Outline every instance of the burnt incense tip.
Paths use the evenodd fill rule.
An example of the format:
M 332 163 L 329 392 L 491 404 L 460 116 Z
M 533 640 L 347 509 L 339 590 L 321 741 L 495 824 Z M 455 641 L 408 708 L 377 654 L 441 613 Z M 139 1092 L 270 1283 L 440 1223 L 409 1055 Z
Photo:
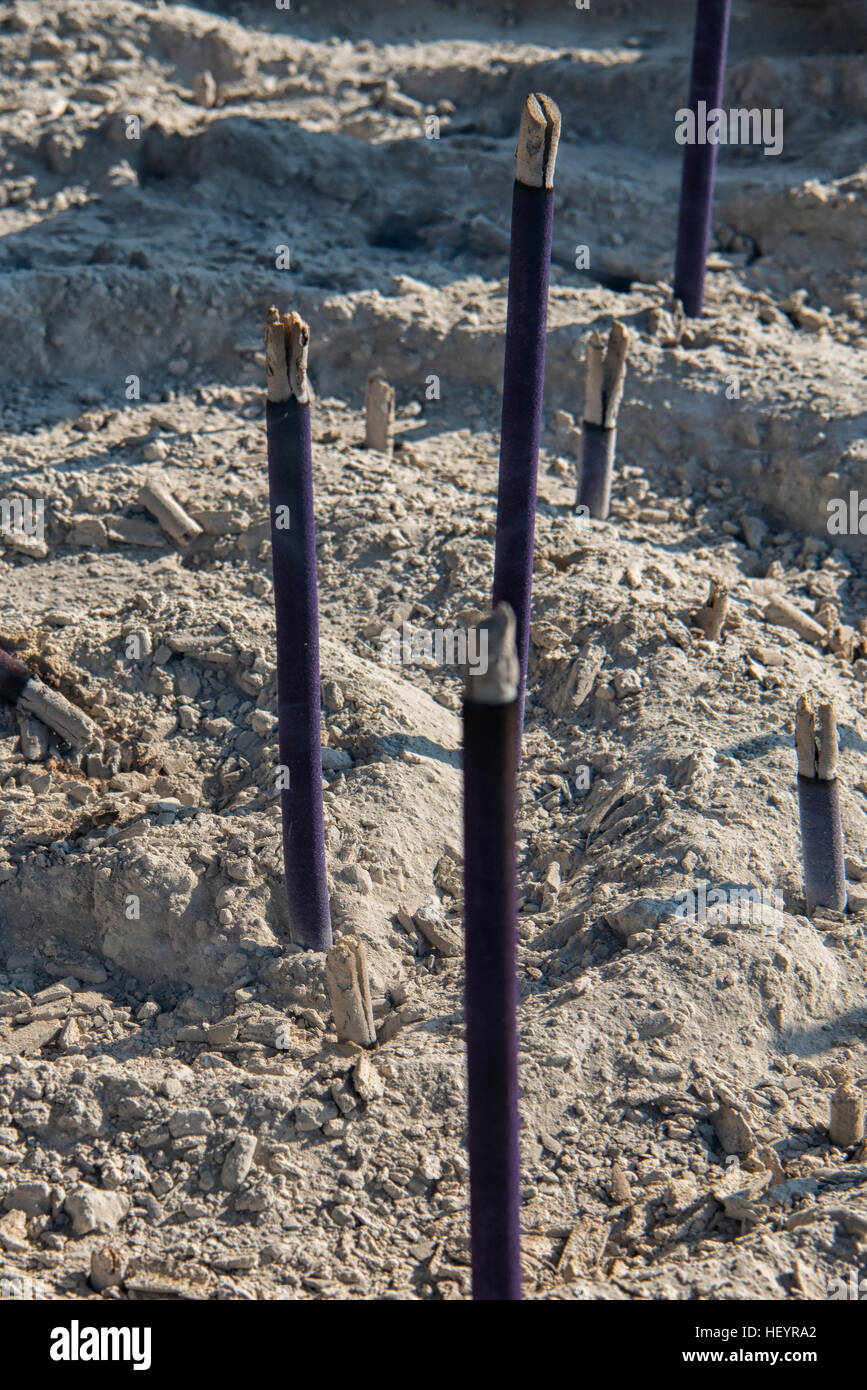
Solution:
M 605 340 L 599 329 L 594 329 L 587 341 L 584 418 L 585 422 L 602 426 L 604 422 L 603 393 L 605 354 Z
M 603 423 L 608 428 L 613 428 L 616 424 L 625 384 L 627 355 L 629 346 L 629 335 L 624 323 L 614 319 L 609 336 L 603 367 Z
M 838 742 L 835 707 L 832 700 L 821 700 L 816 707 L 810 693 L 802 693 L 798 699 L 796 713 L 796 745 L 798 760 L 798 774 L 803 777 L 830 781 L 836 778 L 838 752 Z
M 516 180 L 531 187 L 553 188 L 554 169 L 560 134 L 561 118 L 559 108 L 553 100 L 543 93 L 530 93 L 524 104 L 515 156 L 517 161 Z
M 265 319 L 264 336 L 266 363 L 266 390 L 268 400 L 276 403 L 287 401 L 292 395 L 302 404 L 310 404 L 311 390 L 307 377 L 307 355 L 309 343 L 309 327 L 297 313 L 291 312 L 281 318 L 276 307 L 271 306 Z
M 509 704 L 517 699 L 520 671 L 517 653 L 515 615 L 510 605 L 505 602 L 498 604 L 491 616 L 481 621 L 476 628 L 475 659 L 467 662 L 463 669 L 465 699 L 476 704 L 495 705 Z M 471 648 L 468 642 L 468 655 Z

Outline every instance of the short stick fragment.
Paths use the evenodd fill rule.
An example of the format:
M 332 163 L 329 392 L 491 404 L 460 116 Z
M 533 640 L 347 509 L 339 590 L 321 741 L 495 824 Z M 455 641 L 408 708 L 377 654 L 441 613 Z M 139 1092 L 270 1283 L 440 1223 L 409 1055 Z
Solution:
M 778 598 L 768 602 L 764 614 L 765 621 L 774 625 L 789 628 L 806 640 L 822 646 L 828 638 L 828 631 L 819 623 L 784 599 Z
M 852 1083 L 851 1079 L 840 1082 L 831 1098 L 829 1132 L 832 1143 L 839 1148 L 846 1149 L 861 1142 L 865 1136 L 865 1100 L 864 1093 Z
M 163 483 L 157 479 L 150 479 L 142 486 L 139 497 L 140 502 L 156 519 L 163 530 L 179 545 L 185 545 L 190 539 L 202 534 L 202 528 L 186 511 Z
M 584 508 L 591 518 L 605 520 L 609 514 L 616 445 L 616 430 L 618 414 L 624 390 L 629 339 L 627 330 L 621 322 L 615 320 L 610 331 L 607 346 L 601 333 L 595 329 L 588 340 L 587 351 L 585 400 L 582 438 L 582 448 L 575 508 Z
M 365 950 L 361 941 L 356 936 L 344 935 L 331 947 L 326 958 L 326 978 L 337 1035 L 340 1041 L 354 1043 L 363 1047 L 370 1047 L 376 1038 Z
M 367 379 L 365 395 L 366 435 L 366 447 L 391 456 L 394 442 L 395 390 L 377 373 L 371 373 Z
M 693 625 L 705 634 L 709 641 L 718 641 L 727 617 L 729 605 L 729 590 L 720 578 L 712 578 L 710 585 L 709 596 L 705 604 L 693 617 Z
M 822 702 L 816 712 L 810 697 L 805 694 L 799 697 L 796 713 L 796 746 L 798 758 L 798 784 L 805 890 L 808 914 L 820 907 L 843 912 L 847 904 L 844 851 L 839 798 L 839 788 L 836 776 L 838 745 L 834 706 L 831 701 Z
M 501 603 L 485 624 L 489 665 L 484 673 L 466 669 L 463 708 L 465 947 L 466 1036 L 468 1076 L 472 1293 L 474 1300 L 516 1301 L 521 1298 L 520 1232 L 520 1162 L 518 1134 L 517 993 L 516 961 L 517 931 L 515 816 L 520 671 L 515 643 L 515 619 L 509 606 Z

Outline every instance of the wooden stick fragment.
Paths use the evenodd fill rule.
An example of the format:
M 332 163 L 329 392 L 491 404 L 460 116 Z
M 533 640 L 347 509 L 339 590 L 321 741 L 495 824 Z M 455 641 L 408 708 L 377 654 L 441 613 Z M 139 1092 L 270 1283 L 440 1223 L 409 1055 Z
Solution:
M 696 18 L 688 106 L 693 115 L 692 142 L 685 144 L 681 187 L 674 282 L 674 297 L 682 303 L 687 316 L 698 319 L 702 315 L 705 271 L 709 248 L 718 145 L 707 140 L 707 131 L 696 128 L 710 110 L 721 108 L 727 50 L 731 0 L 697 0 Z
M 190 539 L 202 534 L 202 528 L 185 510 L 165 485 L 158 478 L 151 478 L 142 486 L 139 496 L 139 501 L 156 519 L 163 530 L 178 544 L 184 546 Z
M 796 632 L 805 640 L 821 645 L 825 643 L 828 637 L 828 632 L 822 625 L 784 599 L 779 598 L 770 600 L 765 609 L 764 615 L 765 621 L 774 625 L 788 628 Z
M 376 1039 L 365 950 L 361 941 L 353 935 L 344 935 L 330 949 L 326 957 L 326 978 L 337 1035 L 340 1041 L 351 1042 L 363 1047 L 370 1047 Z
M 266 410 L 273 576 L 277 639 L 278 731 L 281 772 L 287 774 L 280 784 L 285 875 L 292 934 L 306 949 L 326 951 L 332 943 L 324 842 L 318 611 L 310 406 L 312 392 L 307 379 L 308 326 L 296 313 L 283 318 L 271 307 L 265 325 L 267 401 Z
M 729 604 L 729 590 L 720 578 L 711 579 L 709 596 L 705 604 L 697 611 L 692 620 L 694 626 L 704 633 L 709 641 L 718 641 L 728 614 Z
M 382 377 L 380 373 L 374 372 L 368 376 L 365 389 L 366 447 L 391 456 L 393 452 L 395 408 L 395 390 Z
M 851 1077 L 840 1082 L 831 1097 L 830 1110 L 829 1135 L 832 1143 L 838 1148 L 845 1149 L 861 1142 L 865 1136 L 865 1098 L 863 1093 L 852 1081 Z
M 798 760 L 798 788 L 805 889 L 808 914 L 821 907 L 843 912 L 847 904 L 845 861 L 837 777 L 838 739 L 833 701 L 823 701 L 816 710 L 809 695 L 803 693 L 798 699 L 796 713 L 796 745 Z
M 516 153 L 516 177 L 513 190 L 508 299 L 503 386 L 493 598 L 493 604 L 508 603 L 515 613 L 518 658 L 521 672 L 517 738 L 521 737 L 529 643 L 538 460 L 544 380 L 546 331 L 554 205 L 553 174 L 560 129 L 560 111 L 546 95 L 531 94 L 524 103 Z
M 481 627 L 487 639 L 487 670 L 466 668 L 463 719 L 465 958 L 466 1039 L 468 1077 L 472 1299 L 515 1301 L 521 1299 L 517 1001 L 517 926 L 515 820 L 520 671 L 515 640 L 515 618 L 509 606 L 502 603 Z
M 95 723 L 61 694 L 45 685 L 39 678 L 31 674 L 25 665 L 5 651 L 0 650 L 0 697 L 15 706 L 19 716 L 34 716 L 73 746 L 83 746 L 91 742 L 98 731 Z

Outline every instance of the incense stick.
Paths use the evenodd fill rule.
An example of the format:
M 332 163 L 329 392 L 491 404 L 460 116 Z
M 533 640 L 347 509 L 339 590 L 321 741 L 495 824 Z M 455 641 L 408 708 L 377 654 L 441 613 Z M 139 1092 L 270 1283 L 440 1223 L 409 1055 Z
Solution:
M 310 409 L 311 392 L 307 378 L 308 326 L 293 312 L 281 319 L 275 308 L 270 309 L 265 327 L 267 390 L 266 414 L 275 613 L 276 617 L 279 746 L 281 770 L 285 770 L 281 790 L 284 866 L 292 934 L 306 949 L 326 951 L 332 942 L 325 859 L 322 787 L 320 671 Z
M 796 717 L 796 744 L 798 759 L 798 785 L 805 891 L 808 914 L 823 906 L 843 913 L 847 904 L 844 852 L 837 776 L 838 743 L 834 703 L 830 701 L 820 703 L 816 711 L 808 694 L 798 698 Z
M 519 667 L 515 642 L 515 618 L 509 606 L 503 603 L 479 626 L 487 641 L 487 668 L 476 673 L 468 667 L 463 705 L 465 948 L 465 984 L 468 1081 L 472 1284 L 473 1300 L 519 1300 L 521 1296 L 519 1209 L 520 1197 L 517 1040 L 515 799 L 519 727 Z
M 546 329 L 554 203 L 553 174 L 560 129 L 560 114 L 556 104 L 543 94 L 530 94 L 524 105 L 516 153 L 517 171 L 513 193 L 508 301 L 503 386 L 493 604 L 508 603 L 514 611 L 520 674 L 517 737 L 520 742 L 528 657 L 538 459 L 544 378 Z
M 674 283 L 674 297 L 682 301 L 687 316 L 697 318 L 702 316 L 705 272 L 709 246 L 718 146 L 709 142 L 696 142 L 684 146 Z M 696 18 L 688 106 L 698 119 L 699 102 L 705 102 L 705 110 L 718 109 L 722 103 L 731 4 L 731 0 L 697 0 Z
M 614 461 L 616 452 L 616 426 L 625 383 L 629 336 L 624 324 L 615 320 L 610 331 L 607 346 L 601 333 L 596 329 L 588 340 L 584 416 L 582 430 L 582 450 L 575 508 L 586 508 L 590 517 L 605 520 L 609 514 Z

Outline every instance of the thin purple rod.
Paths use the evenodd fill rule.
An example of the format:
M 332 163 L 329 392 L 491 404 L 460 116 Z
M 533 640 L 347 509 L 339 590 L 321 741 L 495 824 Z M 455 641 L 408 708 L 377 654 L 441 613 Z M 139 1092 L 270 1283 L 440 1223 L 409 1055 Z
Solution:
M 275 612 L 276 616 L 279 743 L 280 763 L 289 773 L 289 784 L 281 793 L 285 878 L 293 938 L 307 950 L 325 951 L 333 944 L 326 874 L 322 791 L 320 670 L 310 408 L 292 396 L 285 402 L 266 401 L 266 413 Z M 278 519 L 289 517 L 289 527 L 278 527 Z
M 516 737 L 520 748 L 526 688 L 532 587 L 538 460 L 544 380 L 547 313 L 553 224 L 554 190 L 528 186 L 516 179 L 513 197 L 507 319 L 506 331 L 493 598 L 494 607 L 505 601 L 514 609 L 520 677 Z
M 847 901 L 844 847 L 843 843 L 838 783 L 836 779 L 807 778 L 799 774 L 797 778 L 805 889 L 808 912 L 819 906 L 845 912 Z
M 582 456 L 577 501 L 577 506 L 587 506 L 591 518 L 606 520 L 609 516 L 613 469 L 616 445 L 616 429 L 604 427 L 585 420 L 582 424 Z
M 519 703 L 517 699 L 502 706 L 463 701 L 465 948 L 465 1007 L 468 1079 L 472 1300 L 515 1301 L 521 1300 L 517 994 L 517 914 L 515 814 Z
M 674 296 L 683 303 L 687 316 L 698 319 L 702 315 L 705 270 L 710 241 L 715 178 L 718 146 L 714 144 L 695 142 L 684 147 L 674 284 Z M 696 115 L 696 137 L 698 133 L 698 103 L 704 101 L 707 110 L 720 107 L 722 103 L 731 5 L 731 0 L 697 0 L 696 20 L 688 106 Z

